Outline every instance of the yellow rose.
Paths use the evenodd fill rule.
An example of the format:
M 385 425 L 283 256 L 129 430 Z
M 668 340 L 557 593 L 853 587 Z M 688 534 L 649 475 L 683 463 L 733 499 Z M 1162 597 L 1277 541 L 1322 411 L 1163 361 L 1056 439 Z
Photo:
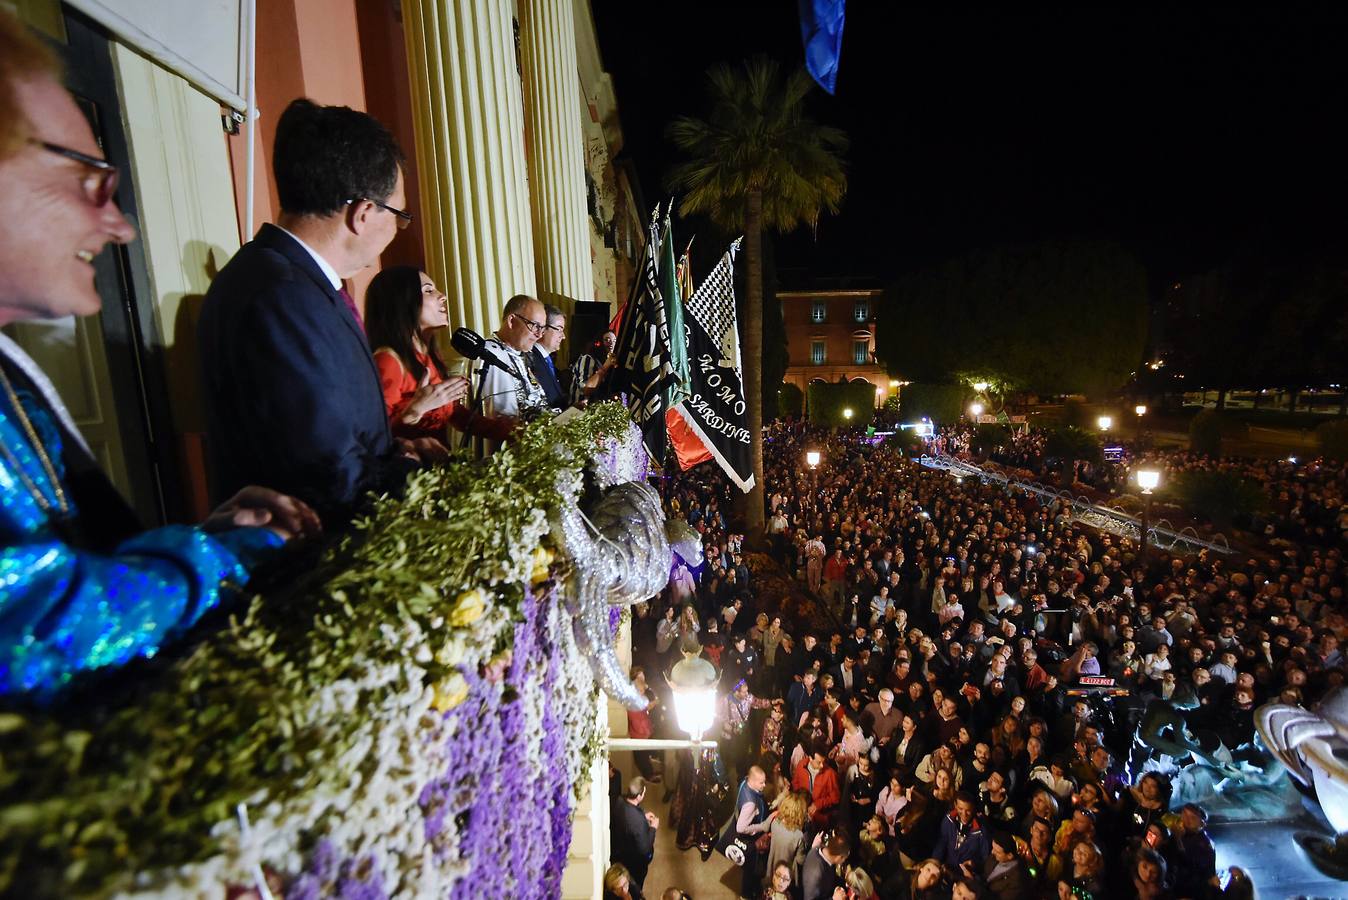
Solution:
M 431 706 L 437 711 L 442 713 L 450 711 L 462 703 L 468 696 L 469 688 L 465 678 L 460 673 L 455 672 L 437 683 L 434 688 L 434 695 Z
M 481 618 L 485 610 L 485 599 L 483 593 L 480 589 L 471 589 L 460 594 L 456 600 L 454 608 L 449 616 L 449 621 L 452 626 L 461 627 L 469 625 Z
M 550 566 L 554 559 L 554 555 L 551 551 L 540 545 L 535 550 L 533 554 L 531 577 L 531 583 L 536 584 L 547 580 L 550 576 Z

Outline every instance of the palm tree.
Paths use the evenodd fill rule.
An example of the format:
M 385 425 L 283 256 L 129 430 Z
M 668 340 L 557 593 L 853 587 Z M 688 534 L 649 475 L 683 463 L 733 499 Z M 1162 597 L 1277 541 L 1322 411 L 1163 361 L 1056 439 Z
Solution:
M 813 84 L 803 69 L 784 77 L 778 64 L 760 55 L 736 67 L 723 63 L 708 70 L 712 104 L 708 118 L 680 117 L 668 126 L 668 135 L 689 160 L 675 167 L 668 178 L 672 189 L 684 192 L 680 207 L 681 215 L 706 214 L 721 228 L 744 231 L 747 291 L 742 328 L 745 386 L 755 485 L 748 498 L 747 530 L 751 537 L 762 533 L 765 521 L 762 428 L 762 229 L 786 232 L 804 224 L 815 225 L 821 212 L 836 213 L 847 188 L 841 153 L 847 149 L 847 138 L 840 130 L 818 124 L 805 113 L 804 102 Z

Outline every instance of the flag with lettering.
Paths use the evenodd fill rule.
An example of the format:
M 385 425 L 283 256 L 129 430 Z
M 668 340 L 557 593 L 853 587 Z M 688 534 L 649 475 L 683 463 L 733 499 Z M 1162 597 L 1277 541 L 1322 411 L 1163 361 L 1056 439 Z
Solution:
M 638 276 L 620 323 L 615 351 L 618 364 L 613 374 L 615 390 L 625 394 L 633 421 L 641 430 L 647 451 L 655 464 L 662 464 L 667 446 L 666 429 L 667 393 L 678 381 L 670 345 L 670 330 L 657 270 L 657 262 L 661 247 L 658 205 L 653 214 Z
M 734 259 L 741 241 L 735 240 L 717 265 L 684 305 L 689 364 L 690 396 L 676 407 L 680 415 L 705 446 L 729 478 L 745 493 L 753 489 L 754 481 L 750 435 L 747 423 L 747 404 L 743 381 L 733 281 Z

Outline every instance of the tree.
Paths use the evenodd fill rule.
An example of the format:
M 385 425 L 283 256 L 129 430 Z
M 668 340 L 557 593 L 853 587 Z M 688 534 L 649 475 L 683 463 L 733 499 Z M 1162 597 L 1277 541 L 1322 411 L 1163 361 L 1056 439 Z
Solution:
M 1112 243 L 1074 240 L 995 248 L 966 254 L 909 275 L 892 286 L 878 324 L 877 351 L 893 375 L 912 381 L 982 380 L 1000 383 L 1004 389 L 1052 393 L 1102 393 L 1116 390 L 1138 369 L 1145 345 L 1147 318 L 1146 272 L 1128 253 Z
M 1075 465 L 1076 461 L 1097 462 L 1102 458 L 1102 450 L 1098 438 L 1090 433 L 1078 428 L 1068 426 L 1055 429 L 1048 435 L 1045 446 L 1045 457 L 1061 460 L 1062 467 L 1062 484 L 1069 486 L 1075 483 Z
M 704 214 L 723 227 L 745 231 L 744 257 L 748 280 L 741 330 L 755 485 L 748 499 L 747 528 L 750 534 L 761 534 L 765 523 L 762 430 L 763 302 L 762 233 L 765 228 L 784 233 L 804 224 L 814 224 L 822 212 L 836 213 L 847 188 L 841 155 L 848 143 L 842 131 L 817 124 L 804 110 L 813 82 L 803 70 L 784 77 L 777 63 L 758 56 L 737 67 L 723 64 L 710 68 L 711 110 L 706 119 L 684 116 L 671 123 L 667 131 L 672 141 L 689 159 L 670 172 L 670 187 L 684 192 L 680 214 Z

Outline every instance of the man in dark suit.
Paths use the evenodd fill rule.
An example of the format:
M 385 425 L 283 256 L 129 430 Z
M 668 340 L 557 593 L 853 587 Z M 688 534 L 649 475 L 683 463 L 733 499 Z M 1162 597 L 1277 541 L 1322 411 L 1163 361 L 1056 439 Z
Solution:
M 559 382 L 555 357 L 565 336 L 565 315 L 559 308 L 545 303 L 546 325 L 544 331 L 526 357 L 531 370 L 543 389 L 550 408 L 561 409 L 568 405 L 566 395 Z
M 846 860 L 850 849 L 848 838 L 840 832 L 834 832 L 827 841 L 822 841 L 822 832 L 815 839 L 816 843 L 807 855 L 802 867 L 802 900 L 833 900 L 835 889 L 844 885 L 837 868 Z
M 659 826 L 659 819 L 652 813 L 641 810 L 640 806 L 646 794 L 646 780 L 640 776 L 633 778 L 619 799 L 615 800 L 611 824 L 612 860 L 623 865 L 628 869 L 632 880 L 638 888 L 642 887 L 653 854 L 655 834 Z
M 320 107 L 303 98 L 293 101 L 278 121 L 273 162 L 281 209 L 276 225 L 268 224 L 225 265 L 207 292 L 199 327 L 210 445 L 216 467 L 216 494 L 226 495 L 249 483 L 264 484 L 306 500 L 332 522 L 348 520 L 358 499 L 368 490 L 396 490 L 413 464 L 397 447 L 389 429 L 378 375 L 355 304 L 341 282 L 372 264 L 411 215 L 404 211 L 403 155 L 392 135 L 372 117 L 345 107 Z

